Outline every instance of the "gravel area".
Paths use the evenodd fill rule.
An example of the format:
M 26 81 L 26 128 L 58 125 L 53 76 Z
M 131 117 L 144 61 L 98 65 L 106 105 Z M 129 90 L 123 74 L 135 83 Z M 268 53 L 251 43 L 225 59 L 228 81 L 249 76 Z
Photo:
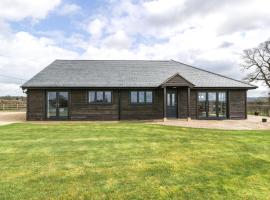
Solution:
M 24 122 L 25 121 L 26 113 L 24 112 L 8 112 L 2 111 L 4 112 L 0 112 L 0 125 L 4 125 L 14 123 L 20 122 Z
M 163 122 L 163 121 L 154 122 L 153 124 L 157 124 L 175 126 L 187 127 L 198 128 L 220 129 L 229 130 L 270 130 L 270 117 L 254 116 L 250 115 L 249 114 L 248 119 L 244 120 L 188 120 L 190 121 L 179 119 L 180 120 L 169 119 Z M 262 118 L 267 118 L 267 122 L 262 122 Z
M 270 130 L 270 117 L 266 117 L 249 115 L 247 120 L 188 120 L 190 121 L 179 119 L 180 120 L 174 119 L 169 119 L 164 122 L 165 121 L 155 121 L 147 122 L 147 123 L 164 125 L 177 126 L 185 127 L 202 128 L 218 129 L 233 130 Z M 26 114 L 25 112 L 0 112 L 0 125 L 4 125 L 8 124 L 21 122 L 25 122 L 25 118 Z M 265 123 L 262 122 L 262 118 L 267 118 L 267 122 Z M 48 123 L 54 123 L 52 122 L 45 122 Z

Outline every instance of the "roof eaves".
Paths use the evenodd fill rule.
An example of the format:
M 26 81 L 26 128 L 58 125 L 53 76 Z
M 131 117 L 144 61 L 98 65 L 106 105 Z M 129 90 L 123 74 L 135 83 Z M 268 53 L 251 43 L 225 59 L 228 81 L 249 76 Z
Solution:
M 224 78 L 230 79 L 231 80 L 239 82 L 243 84 L 245 84 L 251 86 L 246 88 L 248 88 L 255 89 L 259 87 L 252 84 L 243 82 L 244 81 L 240 81 L 226 76 L 219 74 L 203 69 L 192 66 L 181 62 L 177 61 L 171 59 L 171 61 L 182 64 L 195 69 L 207 72 L 215 75 L 220 76 Z

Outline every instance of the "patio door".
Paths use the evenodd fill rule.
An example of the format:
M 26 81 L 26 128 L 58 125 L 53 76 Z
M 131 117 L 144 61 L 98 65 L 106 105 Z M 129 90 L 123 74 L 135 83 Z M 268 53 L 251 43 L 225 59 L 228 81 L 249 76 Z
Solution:
M 67 119 L 68 117 L 68 96 L 69 96 L 67 91 L 51 91 L 47 92 L 47 115 L 46 115 L 48 119 Z
M 215 118 L 219 117 L 217 115 L 217 97 L 216 92 L 208 92 L 208 118 Z
M 176 118 L 177 116 L 177 91 L 175 90 L 167 90 L 167 117 L 172 118 Z
M 214 91 L 206 92 L 208 91 L 204 91 L 202 92 L 198 92 L 198 118 L 217 119 L 223 119 L 227 118 L 227 96 L 225 91 Z

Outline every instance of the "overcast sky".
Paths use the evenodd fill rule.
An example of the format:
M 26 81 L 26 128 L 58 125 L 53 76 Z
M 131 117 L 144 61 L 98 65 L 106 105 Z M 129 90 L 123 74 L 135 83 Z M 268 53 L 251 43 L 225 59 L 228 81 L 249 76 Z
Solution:
M 244 74 L 240 67 L 241 59 L 240 55 L 244 49 L 251 48 L 270 38 L 270 0 L 264 0 L 144 0 L 95 0 L 87 1 L 55 0 L 51 1 L 45 0 L 0 0 L 0 95 L 21 95 L 22 91 L 19 86 L 24 82 L 56 59 L 173 59 L 234 78 L 242 79 Z M 266 88 L 262 86 L 257 90 L 249 92 L 249 96 L 266 96 Z

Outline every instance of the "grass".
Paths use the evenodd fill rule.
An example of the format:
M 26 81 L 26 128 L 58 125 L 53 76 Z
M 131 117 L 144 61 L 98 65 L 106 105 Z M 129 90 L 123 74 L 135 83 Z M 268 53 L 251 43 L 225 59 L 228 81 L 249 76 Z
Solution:
M 14 124 L 0 127 L 0 199 L 150 199 L 270 199 L 270 131 L 230 131 L 168 127 L 156 125 L 148 125 L 141 123 L 94 123 L 70 124 L 66 123 L 50 124 Z

